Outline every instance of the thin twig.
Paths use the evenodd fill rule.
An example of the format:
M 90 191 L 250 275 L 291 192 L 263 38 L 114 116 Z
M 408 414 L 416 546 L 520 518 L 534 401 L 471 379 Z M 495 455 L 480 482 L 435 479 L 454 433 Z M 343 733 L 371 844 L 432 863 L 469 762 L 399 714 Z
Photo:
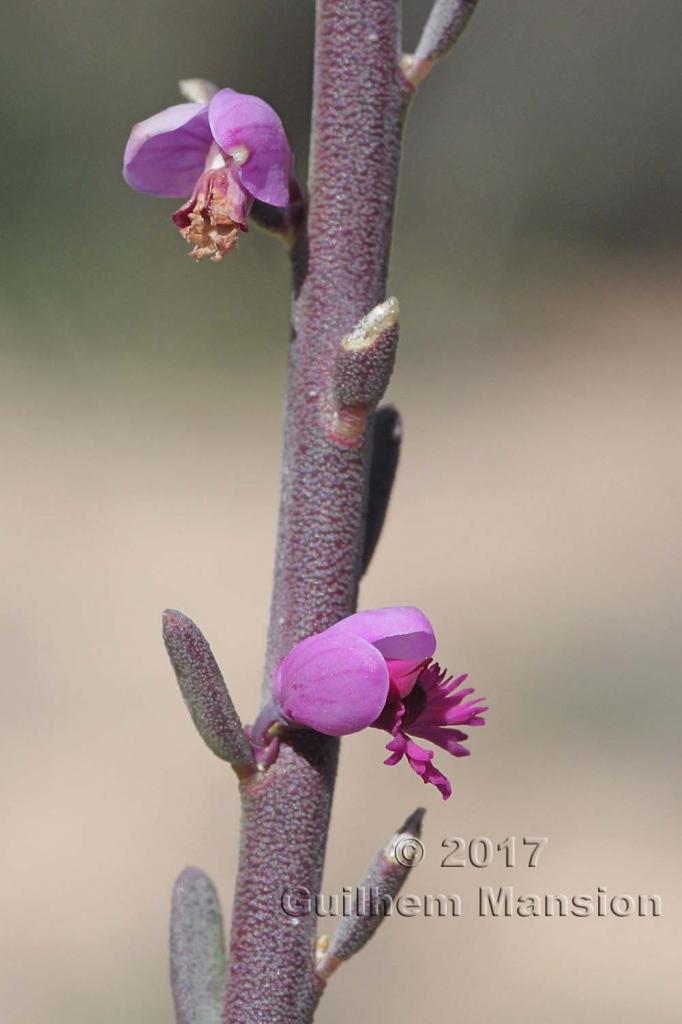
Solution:
M 455 44 L 464 30 L 477 4 L 477 0 L 436 0 L 414 53 L 403 59 L 403 69 L 406 77 L 413 86 L 417 86 L 426 76 L 435 64 L 448 54 Z
M 417 808 L 376 855 L 356 891 L 356 898 L 352 913 L 343 916 L 327 951 L 322 956 L 318 969 L 320 976 L 326 979 L 345 961 L 357 953 L 373 936 L 386 917 L 390 915 L 393 901 L 400 891 L 415 864 L 419 862 L 423 849 L 419 841 L 425 808 Z

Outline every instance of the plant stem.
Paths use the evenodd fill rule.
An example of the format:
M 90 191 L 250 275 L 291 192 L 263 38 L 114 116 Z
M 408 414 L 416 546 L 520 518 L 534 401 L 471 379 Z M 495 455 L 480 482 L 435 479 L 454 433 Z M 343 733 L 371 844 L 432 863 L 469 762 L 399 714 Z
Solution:
M 287 397 L 280 515 L 265 677 L 266 694 L 276 663 L 299 641 L 354 611 L 365 541 L 366 491 L 366 445 L 347 447 L 332 439 L 327 429 L 332 402 L 331 373 L 339 343 L 361 318 L 384 299 L 403 122 L 411 91 L 399 69 L 400 39 L 399 0 L 317 0 L 309 215 L 293 249 L 295 295 Z M 242 783 L 243 809 L 240 861 L 236 887 L 224 1022 L 230 1024 L 305 1024 L 311 1019 L 323 985 L 314 969 L 315 915 L 289 916 L 282 910 L 283 890 L 298 886 L 315 895 L 320 889 L 339 742 L 310 732 L 283 740 L 278 758 L 270 769 Z

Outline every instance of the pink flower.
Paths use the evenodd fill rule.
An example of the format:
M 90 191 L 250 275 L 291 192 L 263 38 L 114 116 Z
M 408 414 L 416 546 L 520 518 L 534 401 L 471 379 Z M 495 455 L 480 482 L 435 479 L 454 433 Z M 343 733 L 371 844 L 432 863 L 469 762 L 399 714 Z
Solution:
M 127 183 L 137 191 L 161 197 L 191 197 L 172 217 L 183 235 L 193 247 L 191 254 L 198 261 L 207 256 L 217 262 L 235 246 L 240 231 L 247 231 L 247 218 L 254 200 L 285 208 L 289 201 L 289 187 L 292 171 L 292 156 L 283 126 L 276 112 L 262 99 L 225 88 L 215 92 L 209 101 L 181 103 L 166 109 L 135 125 L 128 140 L 123 160 L 123 175 Z
M 388 703 L 374 726 L 388 730 L 394 738 L 386 745 L 391 754 L 384 764 L 395 765 L 405 756 L 411 768 L 426 782 L 435 785 L 446 800 L 451 794 L 450 782 L 432 763 L 434 753 L 415 742 L 412 736 L 416 736 L 442 748 L 455 757 L 469 756 L 470 751 L 462 744 L 468 735 L 455 726 L 477 726 L 485 724 L 484 714 L 488 709 L 481 697 L 470 701 L 465 699 L 475 692 L 472 688 L 459 688 L 468 676 L 461 675 L 453 679 L 437 663 L 429 662 L 422 667 L 413 688 L 404 700 Z
M 327 735 L 340 736 L 354 733 L 370 726 L 388 731 L 392 737 L 386 748 L 391 752 L 384 764 L 393 765 L 404 758 L 425 783 L 436 785 L 445 800 L 452 794 L 448 779 L 432 763 L 434 753 L 417 743 L 413 736 L 439 746 L 457 758 L 470 753 L 461 743 L 468 738 L 460 726 L 483 726 L 486 708 L 482 699 L 467 700 L 474 690 L 460 687 L 467 676 L 452 679 L 431 660 L 437 646 L 431 623 L 418 608 L 396 607 L 360 612 L 301 642 L 281 661 L 274 678 L 272 705 L 263 711 L 253 730 L 254 743 L 264 746 L 269 726 L 275 721 L 290 727 L 309 727 Z

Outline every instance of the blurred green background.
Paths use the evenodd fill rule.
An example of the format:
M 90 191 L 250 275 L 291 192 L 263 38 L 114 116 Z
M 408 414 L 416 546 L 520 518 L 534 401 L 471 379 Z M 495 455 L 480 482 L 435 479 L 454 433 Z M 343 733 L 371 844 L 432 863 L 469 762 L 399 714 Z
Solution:
M 679 1021 L 679 687 L 680 473 L 681 175 L 679 54 L 682 8 L 671 2 L 483 2 L 454 56 L 427 80 L 409 117 L 389 288 L 401 300 L 401 351 L 390 396 L 406 415 L 404 458 L 388 525 L 361 595 L 362 605 L 419 603 L 436 623 L 443 659 L 454 672 L 467 669 L 492 706 L 489 725 L 472 738 L 473 757 L 454 766 L 455 796 L 444 806 L 404 769 L 383 769 L 381 736 L 360 735 L 345 742 L 325 889 L 355 884 L 376 848 L 420 800 L 427 804 L 426 859 L 408 883 L 412 893 L 460 892 L 470 908 L 477 885 L 515 884 L 519 891 L 661 893 L 662 919 L 477 920 L 393 920 L 367 950 L 333 979 L 319 1013 L 320 1022 L 444 1019 L 462 1015 L 518 1023 Z M 183 863 L 198 863 L 212 873 L 229 912 L 236 854 L 237 799 L 230 779 L 195 737 L 174 687 L 159 638 L 159 612 L 169 604 L 194 616 L 211 640 L 246 718 L 253 716 L 267 611 L 275 522 L 289 299 L 287 263 L 279 246 L 255 229 L 223 265 L 194 266 L 169 218 L 174 204 L 137 195 L 120 180 L 121 155 L 131 123 L 177 101 L 175 80 L 199 75 L 264 97 L 278 108 L 305 170 L 310 97 L 313 3 L 54 0 L 14 4 L 5 14 L 0 71 L 3 132 L 0 330 L 3 526 L 0 628 L 4 657 L 1 1017 L 5 1024 L 171 1020 L 165 947 L 170 886 Z M 549 835 L 540 869 L 441 870 L 444 837 Z M 405 43 L 413 46 L 429 5 L 407 0 Z

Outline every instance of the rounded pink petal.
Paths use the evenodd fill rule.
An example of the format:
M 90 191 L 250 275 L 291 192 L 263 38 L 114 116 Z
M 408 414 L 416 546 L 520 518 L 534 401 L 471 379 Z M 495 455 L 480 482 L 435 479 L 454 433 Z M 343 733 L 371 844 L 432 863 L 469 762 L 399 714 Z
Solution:
M 288 724 L 306 726 L 328 735 L 339 736 L 355 733 L 369 726 L 380 714 L 386 701 L 389 683 L 388 672 L 384 659 L 372 645 L 354 635 L 330 634 L 329 630 L 305 640 L 294 648 L 282 661 L 277 671 L 273 686 L 273 699 L 279 713 Z
M 379 650 L 385 658 L 395 661 L 405 661 L 420 662 L 434 654 L 436 646 L 436 639 L 431 623 L 419 609 L 409 606 L 398 606 L 358 612 L 338 622 L 328 632 L 351 633 L 366 640 Z
M 135 125 L 132 130 L 124 153 L 123 174 L 126 183 L 137 191 L 162 197 L 184 197 L 189 195 L 203 170 L 212 139 L 208 118 L 208 103 L 182 103 L 166 109 Z
M 213 137 L 223 150 L 229 152 L 238 147 L 244 147 L 248 152 L 247 160 L 238 166 L 242 182 L 247 190 L 257 199 L 274 206 L 285 207 L 289 201 L 289 182 L 292 164 L 292 157 L 286 134 L 279 116 L 264 100 L 229 89 L 222 89 L 211 99 L 209 107 L 209 120 Z
M 388 658 L 387 663 L 391 684 L 391 691 L 394 697 L 404 698 L 411 692 L 424 665 L 424 659 L 418 660 L 399 660 Z

